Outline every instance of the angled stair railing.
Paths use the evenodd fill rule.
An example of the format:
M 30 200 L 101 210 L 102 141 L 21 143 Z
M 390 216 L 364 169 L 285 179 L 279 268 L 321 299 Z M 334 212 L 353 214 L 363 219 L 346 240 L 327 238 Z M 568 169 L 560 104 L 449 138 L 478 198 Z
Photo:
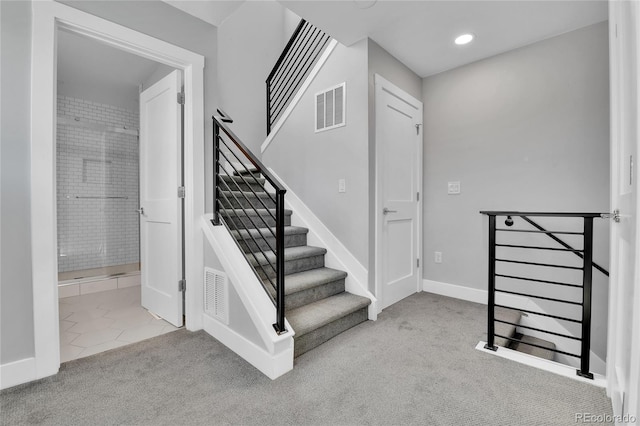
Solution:
M 230 232 L 242 233 L 250 238 L 257 248 L 257 252 L 242 250 L 259 280 L 270 284 L 275 292 L 275 297 L 265 288 L 276 308 L 276 322 L 273 326 L 278 334 L 285 333 L 285 247 L 285 207 L 284 198 L 286 191 L 284 187 L 226 125 L 234 121 L 222 111 L 217 109 L 219 115 L 213 116 L 214 180 L 215 178 L 213 224 L 217 226 L 224 224 Z M 255 237 L 251 229 L 262 229 L 273 236 L 275 244 L 265 238 Z M 274 189 L 275 193 L 267 192 L 267 183 Z M 273 255 L 267 253 L 262 247 L 267 248 Z M 261 239 L 260 244 L 255 238 Z
M 593 262 L 593 218 L 607 217 L 600 213 L 563 213 L 496 211 L 480 211 L 489 217 L 488 311 L 487 336 L 486 349 L 497 350 L 496 339 L 501 339 L 505 344 L 524 345 L 580 359 L 580 367 L 577 371 L 577 375 L 587 378 L 594 379 L 590 370 L 592 286 L 592 271 L 594 267 L 608 277 L 608 271 Z M 568 280 L 546 279 L 496 271 L 497 265 L 503 266 L 509 264 L 517 264 L 545 268 L 581 271 L 581 283 L 572 283 Z M 511 258 L 514 249 L 573 253 L 582 259 L 582 266 L 577 266 L 558 263 L 535 262 Z M 508 295 L 533 299 L 560 304 L 563 313 L 557 315 L 511 306 L 507 303 L 496 303 L 496 294 Z M 579 324 L 581 330 L 580 337 L 547 329 L 519 324 L 520 313 L 549 318 L 571 324 Z M 580 354 L 557 349 L 554 344 L 535 338 L 524 339 L 514 335 L 516 326 L 542 333 L 580 342 Z M 562 247 L 554 247 L 524 244 L 508 244 L 497 241 L 497 233 L 528 233 L 548 236 Z M 583 220 L 582 231 L 549 231 L 529 217 L 575 218 Z M 541 291 L 540 287 L 547 285 L 578 289 L 581 293 L 581 300 L 556 297 L 548 292 Z M 568 235 L 581 238 L 583 245 L 583 249 L 576 249 L 556 235 Z M 512 228 L 514 216 L 520 218 L 536 229 Z M 498 216 L 506 217 L 504 228 L 498 228 L 495 221 Z M 518 312 L 517 319 L 505 320 L 505 312 Z M 522 290 L 522 284 L 514 290 L 510 285 L 524 282 L 529 286 L 526 291 Z M 571 315 L 564 312 L 571 312 L 571 306 L 580 308 L 580 315 Z M 497 248 L 510 255 L 497 257 L 496 252 Z M 501 328 L 510 332 L 498 332 L 496 323 L 502 324 Z M 496 279 L 500 279 L 500 287 L 496 286 Z
M 291 100 L 295 95 L 324 49 L 331 37 L 315 26 L 303 19 L 295 30 L 266 80 L 267 134 L 271 132 L 272 127 L 283 113 Z

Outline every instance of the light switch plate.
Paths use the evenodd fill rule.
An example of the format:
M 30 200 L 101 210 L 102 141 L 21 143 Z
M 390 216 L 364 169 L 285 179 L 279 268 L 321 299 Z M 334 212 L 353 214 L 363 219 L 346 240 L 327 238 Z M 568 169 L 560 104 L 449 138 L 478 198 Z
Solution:
M 338 184 L 338 192 L 341 193 L 345 193 L 346 191 L 346 180 L 344 179 L 339 179 Z
M 461 186 L 459 181 L 455 182 L 448 182 L 448 194 L 453 195 L 455 195 L 460 194 L 461 190 Z

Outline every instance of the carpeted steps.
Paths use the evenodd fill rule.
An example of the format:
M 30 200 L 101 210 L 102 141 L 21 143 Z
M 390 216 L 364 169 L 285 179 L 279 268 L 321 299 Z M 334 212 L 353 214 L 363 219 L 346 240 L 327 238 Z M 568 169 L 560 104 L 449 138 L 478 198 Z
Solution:
M 504 347 L 541 358 L 549 360 L 554 360 L 554 352 L 549 350 L 526 344 L 530 343 L 552 349 L 555 349 L 556 345 L 552 342 L 531 336 L 521 334 L 516 332 L 517 327 L 511 324 L 507 324 L 495 321 L 495 334 L 509 337 L 522 341 L 516 342 L 500 337 L 495 337 L 494 342 L 496 345 Z M 495 307 L 495 318 L 500 320 L 509 322 L 515 324 L 519 324 L 522 316 L 521 312 L 514 310 Z
M 285 312 L 287 320 L 295 331 L 294 342 L 294 356 L 298 356 L 316 347 L 346 330 L 368 319 L 369 299 L 345 292 L 346 272 L 325 267 L 324 260 L 326 249 L 307 245 L 308 228 L 291 226 L 291 210 L 285 210 Z M 261 187 L 265 180 L 261 178 L 255 183 L 255 170 L 250 173 L 245 172 L 223 177 L 221 202 L 226 209 L 221 209 L 221 214 L 230 229 L 231 233 L 262 280 L 265 288 L 271 296 L 275 298 L 275 290 L 271 282 L 275 282 L 275 271 L 268 263 L 275 264 L 275 256 L 272 250 L 275 246 L 275 208 L 270 195 Z

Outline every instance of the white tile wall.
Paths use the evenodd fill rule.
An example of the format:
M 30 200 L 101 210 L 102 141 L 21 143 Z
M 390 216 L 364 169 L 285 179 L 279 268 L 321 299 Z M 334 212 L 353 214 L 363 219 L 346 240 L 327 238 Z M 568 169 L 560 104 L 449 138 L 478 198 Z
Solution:
M 139 262 L 139 217 L 137 211 L 139 200 L 138 190 L 139 172 L 138 141 L 136 136 L 112 132 L 105 132 L 58 123 L 57 132 L 57 159 L 58 233 L 58 268 L 63 272 Z M 57 102 L 58 114 L 115 127 L 139 128 L 139 113 L 135 111 L 59 95 Z M 127 197 L 115 199 L 85 199 L 75 197 Z

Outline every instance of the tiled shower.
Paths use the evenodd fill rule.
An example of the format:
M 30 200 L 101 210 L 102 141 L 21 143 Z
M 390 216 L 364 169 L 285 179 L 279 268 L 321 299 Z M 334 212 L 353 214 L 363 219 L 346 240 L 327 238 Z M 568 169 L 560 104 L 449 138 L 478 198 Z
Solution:
M 60 95 L 57 100 L 58 117 L 57 136 L 57 202 L 58 268 L 60 273 L 134 264 L 139 263 L 139 215 L 137 211 L 139 200 L 139 152 L 138 141 L 139 115 L 137 111 Z

